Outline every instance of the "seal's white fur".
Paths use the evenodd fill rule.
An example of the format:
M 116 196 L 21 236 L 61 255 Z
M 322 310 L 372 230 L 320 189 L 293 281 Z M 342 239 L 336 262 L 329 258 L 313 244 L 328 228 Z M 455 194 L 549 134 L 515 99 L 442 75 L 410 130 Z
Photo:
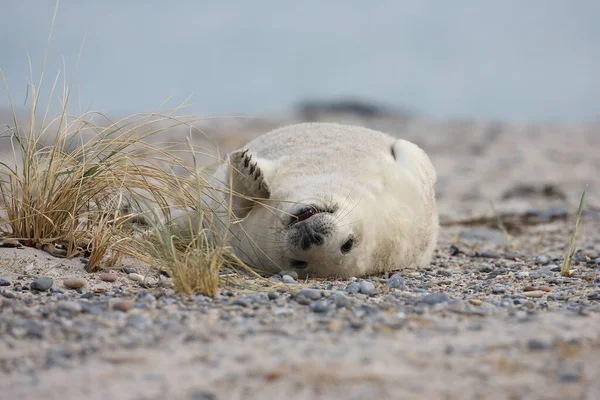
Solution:
M 438 221 L 434 190 L 436 172 L 426 153 L 413 143 L 367 128 L 329 123 L 305 123 L 283 127 L 252 140 L 244 148 L 230 154 L 227 161 L 219 166 L 214 175 L 215 184 L 222 192 L 213 192 L 209 205 L 216 212 L 224 226 L 230 226 L 229 243 L 240 257 L 250 265 L 270 271 L 290 269 L 302 262 L 300 275 L 344 278 L 428 264 L 437 241 Z M 309 218 L 305 223 L 324 232 L 319 243 L 304 250 L 297 246 L 302 235 L 293 225 L 294 214 L 307 205 L 326 211 Z M 258 203 L 234 196 L 232 206 L 237 221 L 230 220 L 228 188 L 239 194 L 256 198 Z M 352 250 L 346 254 L 339 250 L 349 238 L 354 238 Z

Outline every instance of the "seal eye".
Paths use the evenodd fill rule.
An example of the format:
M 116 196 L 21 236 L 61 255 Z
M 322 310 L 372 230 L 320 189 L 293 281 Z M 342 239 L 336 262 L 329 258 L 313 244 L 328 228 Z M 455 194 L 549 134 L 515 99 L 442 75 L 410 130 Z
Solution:
M 348 254 L 352 249 L 355 243 L 354 239 L 352 236 L 347 239 L 347 240 L 342 246 L 340 249 L 343 255 L 344 254 Z

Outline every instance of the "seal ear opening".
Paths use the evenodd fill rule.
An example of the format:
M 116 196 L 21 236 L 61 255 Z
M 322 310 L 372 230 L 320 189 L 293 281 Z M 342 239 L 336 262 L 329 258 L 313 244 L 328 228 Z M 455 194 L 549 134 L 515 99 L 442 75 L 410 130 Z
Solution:
M 225 170 L 225 182 L 227 187 L 231 188 L 231 194 L 226 192 L 224 195 L 232 198 L 231 205 L 232 211 L 236 218 L 242 219 L 248 216 L 252 210 L 261 199 L 269 199 L 271 195 L 269 183 L 266 174 L 268 172 L 270 176 L 273 169 L 272 162 L 255 157 L 246 149 L 242 149 L 234 152 L 229 155 Z

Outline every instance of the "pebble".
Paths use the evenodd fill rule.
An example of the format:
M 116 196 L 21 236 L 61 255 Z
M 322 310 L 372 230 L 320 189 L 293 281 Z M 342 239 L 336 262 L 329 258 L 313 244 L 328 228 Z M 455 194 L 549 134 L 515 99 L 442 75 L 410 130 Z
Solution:
M 349 308 L 352 304 L 351 300 L 347 297 L 341 292 L 335 292 L 331 297 L 333 300 L 337 308 Z
M 424 304 L 431 305 L 447 302 L 449 301 L 449 298 L 447 294 L 439 292 L 435 293 L 432 293 L 427 295 L 420 299 L 420 302 Z
M 404 289 L 405 287 L 405 282 L 401 275 L 399 274 L 394 274 L 387 280 L 387 285 L 391 287 L 391 288 L 400 289 Z
M 127 312 L 133 308 L 135 304 L 135 302 L 131 299 L 124 299 L 118 301 L 114 303 L 113 308 L 115 310 L 123 312 Z
M 137 273 L 137 270 L 135 268 L 131 267 L 123 267 L 122 270 L 124 273 L 129 274 L 133 273 Z
M 282 282 L 286 284 L 294 284 L 298 282 L 292 277 L 293 276 L 288 275 L 283 275 L 282 278 Z
M 516 273 L 516 277 L 519 279 L 525 279 L 529 277 L 529 271 L 520 271 Z
M 527 297 L 534 298 L 538 298 L 542 297 L 547 293 L 541 290 L 534 290 L 532 291 L 524 292 L 524 295 Z
M 360 293 L 367 295 L 371 295 L 375 293 L 376 291 L 375 287 L 373 283 L 369 281 L 365 280 L 361 281 L 359 285 L 359 289 Z
M 279 273 L 279 275 L 283 277 L 284 276 L 286 275 L 291 277 L 296 280 L 299 278 L 297 277 L 299 277 L 297 272 L 292 270 L 284 270 Z
M 539 286 L 538 289 L 539 290 L 546 292 L 550 292 L 551 290 L 552 289 L 548 286 L 542 285 L 544 286 Z
M 360 287 L 359 283 L 355 282 L 351 282 L 345 289 L 347 293 L 352 294 L 358 293 L 360 291 Z
M 145 278 L 141 275 L 136 273 L 129 273 L 128 276 L 129 279 L 135 281 L 141 281 Z
M 6 286 L 10 286 L 11 282 L 7 280 L 3 279 L 0 278 L 0 287 Z
M 558 377 L 559 381 L 567 383 L 568 382 L 574 382 L 579 381 L 581 377 L 581 373 L 580 368 L 577 368 L 574 364 L 564 361 L 560 365 L 558 369 Z
M 305 305 L 310 305 L 312 302 L 312 300 L 304 296 L 296 296 L 295 299 L 298 304 Z
M 73 313 L 78 313 L 82 311 L 82 305 L 76 302 L 72 301 L 62 301 L 60 302 L 59 302 L 57 307 L 60 311 L 61 310 L 67 311 Z
M 485 263 L 478 267 L 478 271 L 484 273 L 488 273 L 493 271 L 493 267 L 489 264 Z
M 274 300 L 278 298 L 279 296 L 277 292 L 269 292 L 268 295 L 268 299 L 270 300 Z
M 35 280 L 30 284 L 31 289 L 37 291 L 46 291 L 52 287 L 53 283 L 52 279 L 48 277 L 43 277 Z
M 84 287 L 87 283 L 85 279 L 77 277 L 72 277 L 74 278 L 69 278 L 64 280 L 63 282 L 64 286 L 70 289 L 78 289 Z
M 500 284 L 497 284 L 493 286 L 492 291 L 493 294 L 502 294 L 506 292 L 506 288 L 505 286 Z
M 527 343 L 527 347 L 531 350 L 544 350 L 548 349 L 552 347 L 552 343 L 548 342 L 548 341 L 537 338 L 531 338 L 533 339 L 529 339 Z
M 320 301 L 315 301 L 310 304 L 309 306 L 309 310 L 316 313 L 323 313 L 327 311 L 328 309 L 328 303 L 322 300 L 318 300 Z
M 107 282 L 114 282 L 117 280 L 117 276 L 115 273 L 109 272 L 104 272 L 99 275 L 100 280 Z
M 484 303 L 481 300 L 477 299 L 470 299 L 468 300 L 470 304 L 477 306 L 480 306 Z
M 296 293 L 297 296 L 303 296 L 311 300 L 317 300 L 321 298 L 322 294 L 320 290 L 316 289 L 303 289 Z
M 550 259 L 548 256 L 544 255 L 541 255 L 536 257 L 536 262 L 542 265 L 546 265 L 550 263 Z

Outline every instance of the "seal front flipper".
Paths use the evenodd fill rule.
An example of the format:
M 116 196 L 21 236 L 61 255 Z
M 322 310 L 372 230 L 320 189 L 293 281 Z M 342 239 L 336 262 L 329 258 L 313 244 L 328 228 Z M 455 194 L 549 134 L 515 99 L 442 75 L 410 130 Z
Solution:
M 227 192 L 222 194 L 228 197 L 231 195 L 232 202 L 231 206 L 233 212 L 236 217 L 241 219 L 246 217 L 254 207 L 257 201 L 264 199 L 269 199 L 271 194 L 269 183 L 270 179 L 274 176 L 276 169 L 275 163 L 268 160 L 256 157 L 247 149 L 240 149 L 230 154 L 227 163 L 224 164 L 224 170 L 222 176 L 223 182 L 227 187 L 231 188 L 231 194 Z

